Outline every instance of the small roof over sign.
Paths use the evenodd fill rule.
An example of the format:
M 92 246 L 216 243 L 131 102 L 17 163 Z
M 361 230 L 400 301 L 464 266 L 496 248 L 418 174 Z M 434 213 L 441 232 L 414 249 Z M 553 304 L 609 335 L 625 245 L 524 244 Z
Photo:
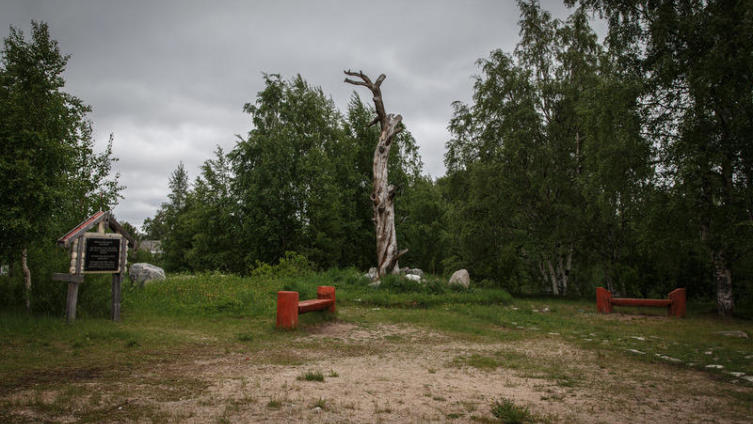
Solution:
M 99 211 L 85 220 L 66 234 L 57 240 L 57 245 L 68 248 L 73 241 L 95 226 L 104 221 L 111 230 L 124 236 L 127 240 L 130 247 L 135 247 L 135 241 L 131 235 L 120 225 L 114 217 L 111 211 Z

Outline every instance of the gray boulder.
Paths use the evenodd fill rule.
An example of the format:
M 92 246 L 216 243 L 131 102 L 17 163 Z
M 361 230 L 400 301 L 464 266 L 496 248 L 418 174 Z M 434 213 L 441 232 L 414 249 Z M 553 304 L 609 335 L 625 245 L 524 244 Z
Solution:
M 407 274 L 403 277 L 409 280 L 417 282 L 421 282 L 422 279 L 421 276 L 414 274 Z
M 406 274 L 411 275 L 416 275 L 420 277 L 424 277 L 424 273 L 421 269 L 417 268 L 412 268 L 407 270 Z
M 160 280 L 165 280 L 166 277 L 163 269 L 154 265 L 146 263 L 133 263 L 129 269 L 129 277 L 132 282 L 137 284 L 142 287 L 148 282 Z
M 470 277 L 468 271 L 465 269 L 461 269 L 453 273 L 449 281 L 449 286 L 460 286 L 464 288 L 469 288 L 470 284 Z

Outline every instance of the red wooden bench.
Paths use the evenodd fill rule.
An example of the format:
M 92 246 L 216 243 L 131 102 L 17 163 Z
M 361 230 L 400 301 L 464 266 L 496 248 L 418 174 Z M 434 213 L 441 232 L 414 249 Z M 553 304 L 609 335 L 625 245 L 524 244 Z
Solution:
M 682 288 L 676 289 L 669 293 L 668 299 L 648 299 L 626 298 L 613 298 L 611 292 L 601 287 L 596 287 L 597 310 L 601 313 L 611 313 L 614 306 L 636 306 L 659 307 L 667 307 L 668 315 L 679 317 L 684 317 L 686 312 L 686 289 Z
M 299 293 L 294 291 L 279 291 L 277 299 L 277 320 L 276 324 L 278 328 L 293 329 L 297 327 L 299 314 L 314 311 L 321 310 L 333 313 L 335 312 L 335 287 L 331 286 L 319 286 L 317 289 L 317 299 L 299 301 Z

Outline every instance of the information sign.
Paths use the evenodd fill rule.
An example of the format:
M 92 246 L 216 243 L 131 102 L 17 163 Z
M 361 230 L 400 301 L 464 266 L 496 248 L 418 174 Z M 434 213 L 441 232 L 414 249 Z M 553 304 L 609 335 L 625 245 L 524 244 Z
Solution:
M 84 256 L 84 272 L 109 272 L 116 273 L 120 271 L 120 255 L 121 239 L 109 237 L 85 237 Z

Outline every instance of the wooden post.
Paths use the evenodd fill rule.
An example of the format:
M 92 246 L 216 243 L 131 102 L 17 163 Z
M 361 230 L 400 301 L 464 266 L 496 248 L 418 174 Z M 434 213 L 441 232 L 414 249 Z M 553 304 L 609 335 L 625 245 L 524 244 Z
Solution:
M 121 294 L 121 289 L 122 273 L 116 273 L 112 275 L 112 293 L 111 316 L 112 321 L 120 321 Z
M 278 328 L 289 329 L 293 329 L 297 327 L 298 321 L 298 306 L 299 296 L 298 292 L 292 291 L 279 291 L 277 301 L 277 319 L 276 325 Z
M 332 299 L 333 301 L 332 305 L 326 309 L 327 311 L 333 313 L 335 312 L 335 287 L 331 286 L 317 286 L 317 299 Z
M 684 317 L 686 313 L 686 288 L 678 288 L 669 293 L 669 298 L 671 303 L 668 309 L 669 316 Z
M 76 267 L 75 274 L 82 274 L 84 265 L 83 257 L 84 249 L 84 240 L 83 236 L 79 236 L 77 242 L 77 248 Z
M 76 309 L 79 283 L 74 281 L 70 281 L 68 285 L 68 289 L 66 307 L 66 322 L 71 323 L 76 319 Z
M 120 321 L 120 312 L 122 292 L 122 284 L 123 274 L 125 271 L 127 260 L 127 240 L 122 237 L 120 244 L 120 256 L 119 260 L 120 266 L 120 272 L 112 275 L 112 294 L 111 317 L 112 321 Z
M 606 289 L 602 287 L 596 287 L 596 295 L 597 311 L 600 313 L 605 313 L 607 314 L 612 312 L 611 297 L 611 293 Z

